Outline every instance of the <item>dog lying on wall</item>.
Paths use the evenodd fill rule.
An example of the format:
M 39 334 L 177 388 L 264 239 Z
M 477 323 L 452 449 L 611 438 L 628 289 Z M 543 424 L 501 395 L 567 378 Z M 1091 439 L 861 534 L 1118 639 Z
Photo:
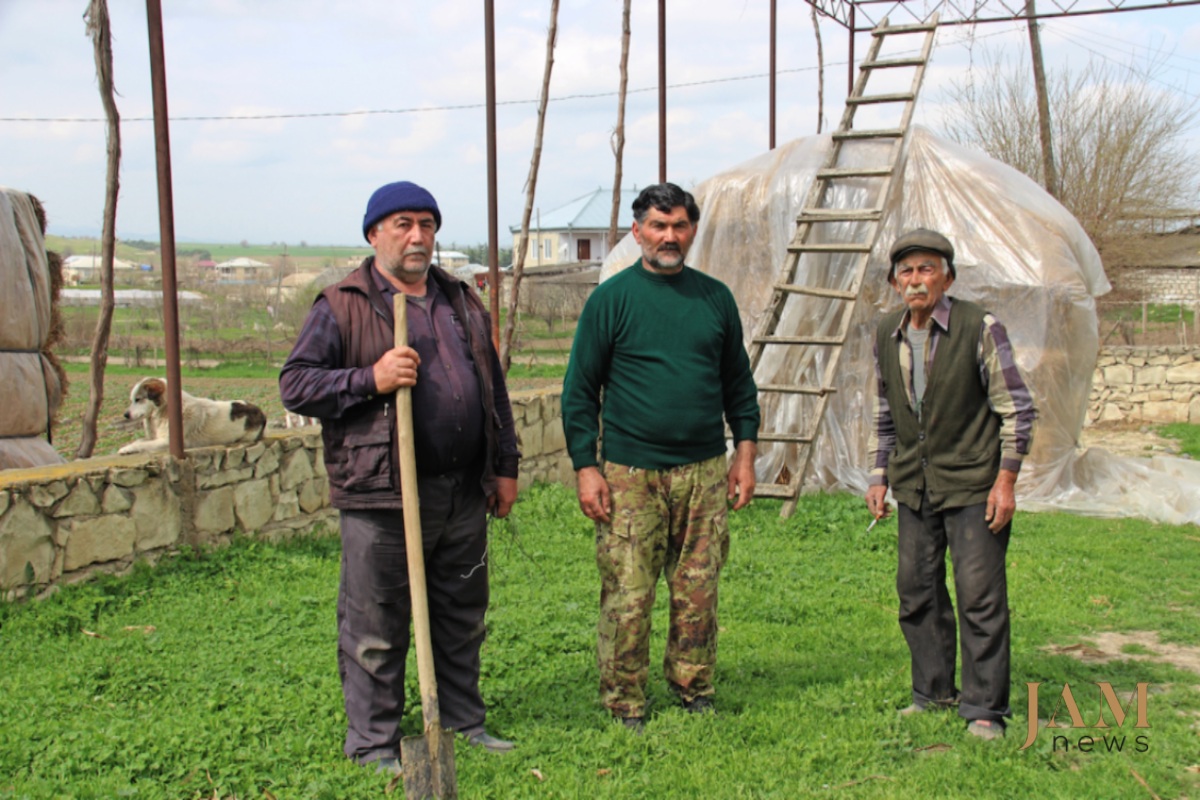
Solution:
M 203 447 L 257 441 L 262 437 L 266 424 L 265 413 L 255 405 L 239 401 L 221 401 L 196 397 L 182 391 L 182 420 L 185 448 Z M 166 380 L 158 378 L 144 378 L 137 382 L 131 391 L 129 407 L 123 415 L 126 420 L 143 422 L 146 438 L 123 446 L 118 452 L 125 454 L 166 451 L 169 447 L 169 426 L 167 416 Z

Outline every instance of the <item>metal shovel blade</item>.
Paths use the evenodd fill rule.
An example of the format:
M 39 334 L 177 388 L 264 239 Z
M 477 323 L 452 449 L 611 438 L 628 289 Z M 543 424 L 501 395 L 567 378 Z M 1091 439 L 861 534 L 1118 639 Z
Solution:
M 454 733 L 443 729 L 440 734 L 440 747 L 434 746 L 433 750 L 441 752 L 430 752 L 431 737 L 439 734 L 411 736 L 402 738 L 401 745 L 404 784 L 406 800 L 424 800 L 428 798 L 450 799 L 458 797 L 454 755 Z

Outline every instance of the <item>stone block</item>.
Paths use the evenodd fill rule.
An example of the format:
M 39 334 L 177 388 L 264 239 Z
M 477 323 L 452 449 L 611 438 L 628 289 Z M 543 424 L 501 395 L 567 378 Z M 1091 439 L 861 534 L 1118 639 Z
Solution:
M 1188 407 L 1188 423 L 1195 425 L 1200 425 L 1200 395 L 1193 398 Z
M 1172 367 L 1166 370 L 1165 379 L 1167 383 L 1183 383 L 1200 384 L 1200 362 L 1193 362 L 1191 363 Z
M 103 513 L 108 514 L 113 514 L 122 512 L 130 509 L 133 504 L 132 494 L 128 491 L 114 485 L 110 485 L 103 492 L 101 506 Z
M 284 455 L 280 470 L 280 486 L 282 490 L 290 490 L 295 488 L 313 477 L 313 472 L 307 451 L 298 449 Z
M 6 490 L 4 491 L 0 491 L 0 517 L 8 510 L 10 503 L 10 493 Z
M 1128 402 L 1135 404 L 1140 404 L 1149 400 L 1149 396 L 1148 392 L 1137 392 L 1129 394 L 1126 398 Z
M 246 448 L 245 453 L 246 462 L 253 463 L 257 461 L 267 450 L 267 446 L 264 442 L 260 441 Z
M 1127 360 L 1128 364 L 1135 367 L 1140 367 L 1146 365 L 1146 359 L 1143 357 L 1132 355 L 1130 355 Z
M 1169 355 L 1163 354 L 1150 357 L 1152 358 L 1148 359 L 1148 365 L 1156 366 L 1159 365 L 1168 365 L 1172 363 L 1172 359 Z
M 1167 369 L 1162 366 L 1148 366 L 1136 370 L 1135 377 L 1136 383 L 1140 385 L 1160 385 L 1165 382 Z
M 1174 400 L 1172 392 L 1161 390 L 1153 390 L 1147 393 L 1147 400 L 1153 402 L 1159 402 Z
M 250 480 L 239 484 L 234 489 L 234 500 L 237 523 L 244 532 L 257 531 L 273 517 L 274 509 L 269 480 Z
M 1097 359 L 1097 367 L 1102 368 L 1117 363 L 1115 358 L 1110 355 L 1100 355 Z
M 93 564 L 117 560 L 132 555 L 137 533 L 135 522 L 128 517 L 116 515 L 106 515 L 88 519 L 79 519 L 64 523 L 65 543 L 63 570 L 68 572 Z
M 69 488 L 65 481 L 58 480 L 47 483 L 30 485 L 27 494 L 30 501 L 36 507 L 45 509 L 50 507 L 68 494 Z
M 130 488 L 138 486 L 146 482 L 149 476 L 146 470 L 142 469 L 133 469 L 115 468 L 110 471 L 108 478 L 109 483 L 126 488 Z
M 1126 416 L 1117 404 L 1113 403 L 1105 404 L 1099 416 L 1099 421 L 1104 422 L 1124 420 Z
M 549 454 L 557 453 L 566 449 L 566 442 L 561 419 L 545 421 L 543 431 L 543 452 Z
M 219 470 L 220 458 L 224 451 L 216 451 L 212 448 L 203 448 L 191 450 L 189 456 L 194 470 L 197 475 L 209 473 L 213 471 Z
M 247 465 L 237 469 L 221 471 L 217 471 L 198 477 L 196 483 L 198 489 L 205 490 L 237 483 L 248 480 L 254 476 L 255 470 L 254 466 Z
M 519 430 L 519 434 L 521 445 L 522 454 L 530 457 L 539 455 L 543 453 L 542 429 L 539 423 L 523 427 Z
M 305 481 L 298 491 L 298 501 L 301 511 L 308 515 L 316 511 L 328 504 L 328 491 L 327 480 L 316 478 Z
M 297 449 L 303 447 L 303 440 L 298 437 L 286 437 L 279 440 L 281 445 L 282 451 L 286 453 Z
M 88 516 L 97 514 L 100 510 L 100 502 L 86 481 L 80 480 L 63 501 L 55 509 L 52 515 L 56 518 L 79 516 Z
M 1133 383 L 1134 372 L 1132 368 L 1126 365 L 1114 365 L 1105 368 L 1102 372 L 1104 382 L 1109 385 L 1127 385 Z
M 1148 402 L 1143 404 L 1141 418 L 1147 421 L 1162 423 L 1186 422 L 1188 418 L 1188 406 L 1182 403 L 1177 403 L 1169 402 Z
M 234 489 L 228 485 L 197 495 L 193 520 L 197 532 L 212 534 L 230 532 L 235 527 Z
M 275 509 L 274 520 L 281 521 L 291 519 L 300 515 L 300 509 L 297 491 L 289 491 L 281 492 Z
M 171 484 L 163 480 L 159 480 L 134 489 L 130 517 L 135 523 L 137 534 L 137 550 L 142 551 L 151 550 L 176 544 L 180 539 L 182 528 L 182 512 L 179 499 L 171 489 Z
M 54 577 L 53 569 L 55 554 L 52 525 L 41 513 L 21 497 L 14 497 L 8 510 L 0 519 L 0 591 L 25 584 L 25 564 L 31 565 L 35 583 L 46 583 Z
M 246 462 L 246 452 L 244 447 L 232 447 L 226 453 L 222 467 L 227 470 L 239 468 Z
M 279 448 L 272 444 L 255 462 L 254 478 L 262 478 L 278 470 L 280 462 L 279 459 Z

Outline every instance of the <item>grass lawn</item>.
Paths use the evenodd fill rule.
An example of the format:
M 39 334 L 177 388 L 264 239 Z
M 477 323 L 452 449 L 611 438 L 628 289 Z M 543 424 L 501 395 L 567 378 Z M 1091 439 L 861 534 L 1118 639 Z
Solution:
M 806 496 L 791 520 L 778 519 L 778 503 L 760 500 L 732 517 L 733 555 L 722 580 L 722 632 L 716 717 L 689 717 L 672 704 L 660 675 L 666 605 L 658 598 L 652 654 L 650 719 L 642 738 L 609 721 L 597 702 L 594 655 L 597 590 L 593 532 L 567 488 L 543 485 L 525 493 L 508 521 L 494 523 L 491 548 L 493 593 L 482 681 L 493 732 L 519 741 L 519 750 L 499 757 L 458 747 L 457 775 L 463 798 L 644 798 L 1179 797 L 1200 795 L 1200 675 L 1153 660 L 1156 646 L 1127 647 L 1115 662 L 1084 661 L 1047 648 L 1092 645 L 1105 632 L 1154 631 L 1163 641 L 1195 649 L 1200 643 L 1196 575 L 1200 570 L 1200 537 L 1195 527 L 1019 513 L 1009 554 L 1014 654 L 1012 729 L 1007 739 L 992 744 L 972 739 L 952 713 L 931 713 L 901 720 L 895 711 L 909 702 L 908 655 L 896 622 L 894 520 L 866 532 L 868 517 L 860 499 L 846 495 Z M 344 724 L 335 658 L 335 604 L 339 551 L 335 536 L 313 536 L 275 546 L 244 537 L 226 550 L 184 554 L 126 577 L 70 586 L 45 601 L 0 607 L 0 798 L 357 798 L 382 796 L 388 779 L 346 762 L 340 751 Z M 1111 682 L 1124 701 L 1137 682 L 1149 682 L 1148 729 L 1109 729 L 1124 748 L 1079 751 L 1078 737 L 1105 731 L 1063 728 L 1071 749 L 1054 748 L 1047 732 L 1023 752 L 1028 682 L 1039 682 L 1044 718 L 1067 682 L 1090 724 L 1100 706 L 1095 682 Z M 419 730 L 415 667 L 409 670 L 407 733 Z
M 1189 455 L 1193 458 L 1200 459 L 1200 425 L 1196 425 L 1184 423 L 1175 423 L 1159 428 L 1159 434 L 1174 439 L 1180 444 L 1180 453 Z

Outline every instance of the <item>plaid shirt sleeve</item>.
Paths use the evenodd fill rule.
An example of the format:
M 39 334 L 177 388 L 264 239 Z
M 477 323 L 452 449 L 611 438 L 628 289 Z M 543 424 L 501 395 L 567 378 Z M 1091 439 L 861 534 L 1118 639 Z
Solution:
M 989 406 L 1001 419 L 1001 469 L 1019 472 L 1023 459 L 1029 453 L 1036 411 L 1028 388 L 1016 365 L 1010 341 L 1005 327 L 991 314 L 985 314 L 980 341 L 979 365 L 982 382 L 987 389 Z
M 886 471 L 890 454 L 894 448 L 896 436 L 889 405 L 885 394 L 878 357 L 878 342 L 873 348 L 876 383 L 876 395 L 874 403 L 873 424 L 869 426 L 868 439 L 868 452 L 871 458 L 871 466 L 868 478 L 868 485 L 887 485 Z
M 376 390 L 372 367 L 344 368 L 340 334 L 332 310 L 324 297 L 320 297 L 311 309 L 292 351 L 282 368 L 279 381 L 283 406 L 293 412 L 322 419 L 337 419 L 354 406 L 372 398 Z

